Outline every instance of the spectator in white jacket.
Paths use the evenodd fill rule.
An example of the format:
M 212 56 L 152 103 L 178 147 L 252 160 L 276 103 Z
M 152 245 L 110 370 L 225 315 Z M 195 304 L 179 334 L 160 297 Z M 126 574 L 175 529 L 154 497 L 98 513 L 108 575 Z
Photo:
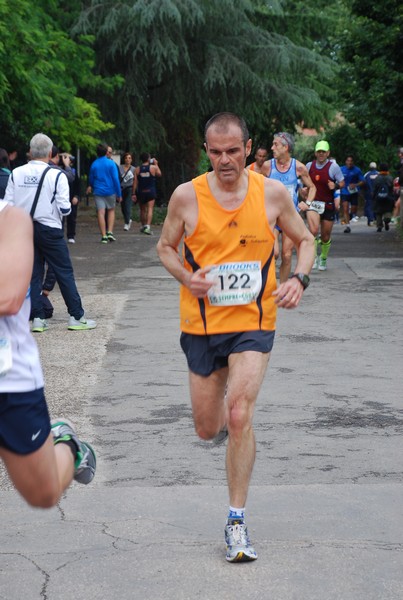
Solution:
M 48 165 L 53 144 L 51 139 L 43 133 L 38 133 L 30 140 L 30 161 L 25 165 L 16 168 L 10 176 L 4 197 L 5 201 L 20 207 L 30 214 L 34 223 L 34 264 L 31 282 L 31 298 L 33 323 L 32 332 L 42 332 L 48 329 L 41 297 L 45 262 L 52 266 L 70 317 L 68 324 L 68 330 L 84 330 L 96 328 L 96 322 L 85 318 L 80 296 L 75 283 L 73 268 L 67 245 L 63 235 L 62 219 L 70 213 L 69 187 L 66 175 L 62 170 L 52 168 Z

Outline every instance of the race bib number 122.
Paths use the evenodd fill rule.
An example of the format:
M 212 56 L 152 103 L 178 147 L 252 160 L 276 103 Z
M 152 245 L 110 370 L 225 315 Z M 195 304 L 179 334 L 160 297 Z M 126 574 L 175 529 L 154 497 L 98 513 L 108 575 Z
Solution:
M 210 272 L 206 274 L 206 280 L 213 281 L 213 285 L 207 294 L 210 305 L 225 306 L 244 305 L 255 301 L 259 294 L 262 286 L 261 265 L 261 261 L 250 261 L 244 262 L 225 263 L 214 267 Z

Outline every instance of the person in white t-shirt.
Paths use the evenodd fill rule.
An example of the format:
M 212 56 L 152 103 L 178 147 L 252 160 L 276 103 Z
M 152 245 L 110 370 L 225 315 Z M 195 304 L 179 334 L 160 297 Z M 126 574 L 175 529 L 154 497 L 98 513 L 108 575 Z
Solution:
M 72 263 L 63 232 L 62 219 L 70 213 L 71 209 L 68 179 L 61 169 L 49 166 L 53 144 L 51 138 L 39 132 L 30 140 L 30 162 L 13 170 L 9 179 L 4 198 L 8 202 L 20 207 L 33 217 L 34 225 L 34 263 L 31 281 L 31 290 L 33 323 L 32 332 L 45 332 L 48 328 L 45 316 L 45 310 L 41 297 L 45 262 L 52 267 L 69 314 L 68 329 L 73 331 L 92 329 L 96 328 L 96 322 L 85 318 L 80 296 L 75 281 Z M 40 192 L 35 206 L 33 205 L 39 188 Z

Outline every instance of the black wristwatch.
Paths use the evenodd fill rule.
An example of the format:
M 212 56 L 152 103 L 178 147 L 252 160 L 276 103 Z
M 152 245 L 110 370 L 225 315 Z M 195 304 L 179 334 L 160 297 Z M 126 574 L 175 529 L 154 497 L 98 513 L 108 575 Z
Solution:
M 292 275 L 291 274 L 290 278 L 297 278 L 303 286 L 304 290 L 308 287 L 310 283 L 310 279 L 308 275 L 301 273 L 296 273 Z

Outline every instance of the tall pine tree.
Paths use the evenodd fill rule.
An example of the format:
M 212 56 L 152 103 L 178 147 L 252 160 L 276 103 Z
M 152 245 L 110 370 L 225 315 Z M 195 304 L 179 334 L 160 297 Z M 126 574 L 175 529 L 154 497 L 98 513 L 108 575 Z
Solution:
M 73 32 L 94 35 L 98 74 L 107 78 L 118 74 L 124 77 L 124 85 L 112 96 L 95 97 L 106 118 L 117 123 L 112 140 L 124 148 L 139 151 L 147 149 L 163 152 L 170 163 L 169 170 L 173 177 L 172 185 L 193 172 L 201 146 L 200 131 L 205 120 L 215 112 L 230 109 L 243 115 L 253 133 L 271 132 L 278 125 L 292 124 L 307 119 L 316 123 L 323 119 L 324 105 L 313 83 L 321 81 L 322 86 L 331 73 L 330 62 L 310 49 L 302 47 L 270 27 L 270 14 L 282 14 L 280 3 L 259 2 L 224 0 L 134 0 L 123 2 L 112 0 L 89 0 L 85 4 Z

